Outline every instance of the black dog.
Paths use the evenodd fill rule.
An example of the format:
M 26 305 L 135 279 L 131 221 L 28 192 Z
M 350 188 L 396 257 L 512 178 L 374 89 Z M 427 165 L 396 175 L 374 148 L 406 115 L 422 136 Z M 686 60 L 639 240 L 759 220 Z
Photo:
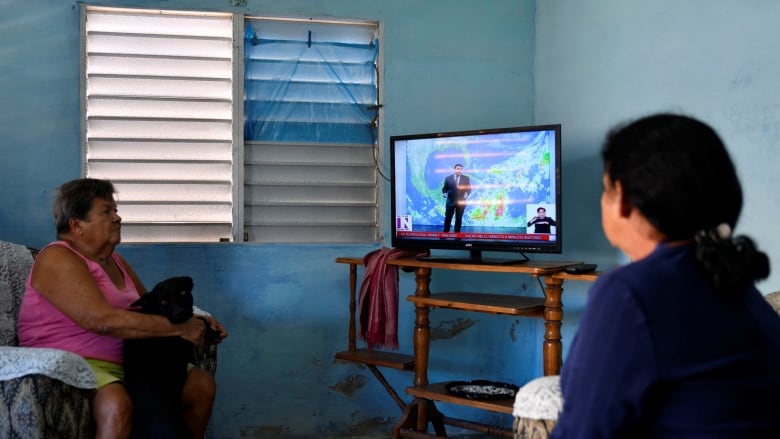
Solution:
M 143 339 L 129 339 L 124 341 L 125 375 L 125 384 L 134 406 L 132 437 L 147 439 L 192 439 L 192 433 L 185 424 L 182 413 L 181 397 L 189 363 L 193 361 L 195 345 L 180 337 L 159 337 Z M 140 313 L 164 315 L 174 324 L 183 323 L 193 316 L 192 278 L 184 276 L 169 278 L 159 283 L 149 292 L 133 303 L 130 307 L 140 307 Z

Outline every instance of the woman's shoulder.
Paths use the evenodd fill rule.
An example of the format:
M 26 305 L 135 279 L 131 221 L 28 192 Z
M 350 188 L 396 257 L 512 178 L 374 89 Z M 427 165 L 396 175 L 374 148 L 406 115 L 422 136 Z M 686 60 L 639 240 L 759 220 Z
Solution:
M 40 250 L 35 259 L 35 267 L 60 267 L 65 268 L 70 267 L 74 264 L 82 265 L 87 264 L 87 259 L 65 241 L 54 241 Z
M 43 248 L 36 257 L 30 275 L 31 286 L 38 291 L 46 291 L 59 290 L 58 285 L 62 283 L 64 279 L 71 281 L 79 279 L 85 279 L 91 275 L 91 271 L 89 265 L 84 258 L 68 246 L 57 242 L 48 245 Z
M 67 241 L 58 240 L 50 243 L 43 247 L 38 253 L 36 259 L 40 259 L 42 257 L 63 257 L 80 256 L 79 254 Z
M 65 241 L 58 240 L 51 242 L 39 250 L 38 257 L 43 256 L 47 254 L 52 254 L 56 255 L 63 254 L 72 254 L 76 251 Z
M 625 288 L 643 290 L 647 289 L 654 290 L 660 285 L 671 282 L 677 282 L 679 278 L 690 276 L 695 270 L 694 260 L 688 260 L 685 250 L 675 249 L 671 252 L 663 248 L 659 248 L 646 258 L 617 267 L 600 275 L 593 287 L 603 287 L 609 285 L 621 285 Z
M 635 283 L 642 283 L 658 281 L 671 277 L 687 276 L 696 270 L 695 257 L 691 246 L 666 246 L 660 243 L 651 254 L 641 259 L 619 267 L 605 274 L 626 280 Z
M 697 267 L 695 257 L 690 249 L 676 248 L 660 248 L 649 256 L 641 260 L 619 267 L 600 276 L 593 286 L 593 295 L 603 295 L 606 301 L 614 300 L 619 296 L 629 297 L 643 309 L 660 311 L 666 307 L 683 302 L 696 302 L 711 293 L 711 288 Z

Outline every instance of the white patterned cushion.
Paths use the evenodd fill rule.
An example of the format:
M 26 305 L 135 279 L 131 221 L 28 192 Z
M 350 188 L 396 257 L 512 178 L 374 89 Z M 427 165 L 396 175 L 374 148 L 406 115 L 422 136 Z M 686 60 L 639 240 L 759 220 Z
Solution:
M 29 249 L 21 245 L 0 240 L 0 381 L 10 380 L 24 376 L 38 374 L 45 375 L 79 388 L 88 389 L 96 389 L 96 379 L 93 371 L 82 357 L 76 354 L 57 349 L 41 348 L 17 347 L 17 319 L 26 281 L 32 266 L 33 259 Z
M 776 311 L 780 314 L 780 291 L 776 291 L 774 292 L 769 294 L 764 297 Z
M 26 281 L 33 263 L 33 259 L 29 249 L 21 245 L 0 240 L 0 346 L 12 346 L 17 344 L 17 321 L 18 313 L 25 287 Z
M 72 386 L 85 389 L 93 389 L 97 387 L 96 378 L 93 371 L 86 361 L 79 355 L 59 349 L 0 346 L 0 381 L 15 379 L 25 375 L 42 374 L 61 381 Z
M 521 418 L 556 420 L 561 412 L 563 407 L 563 400 L 560 387 L 560 375 L 554 375 L 537 378 L 530 381 L 519 389 L 516 395 L 513 410 L 513 416 Z

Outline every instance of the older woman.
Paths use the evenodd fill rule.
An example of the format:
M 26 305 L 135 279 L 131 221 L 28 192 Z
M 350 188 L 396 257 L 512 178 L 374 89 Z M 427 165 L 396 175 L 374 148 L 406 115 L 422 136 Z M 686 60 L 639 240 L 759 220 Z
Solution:
M 742 208 L 742 191 L 735 169 L 720 138 L 708 125 L 686 116 L 660 114 L 637 120 L 610 133 L 602 151 L 604 167 L 601 207 L 603 228 L 609 242 L 629 256 L 631 263 L 601 275 L 589 292 L 588 302 L 562 370 L 561 383 L 565 404 L 552 438 L 780 438 L 780 320 L 753 284 L 769 274 L 768 259 L 748 237 L 731 235 Z
M 123 339 L 171 336 L 178 336 L 197 344 L 202 344 L 206 326 L 203 320 L 195 318 L 181 324 L 172 324 L 164 317 L 128 311 L 129 305 L 147 291 L 127 261 L 114 251 L 121 238 L 121 220 L 114 197 L 115 187 L 108 181 L 93 179 L 80 179 L 63 184 L 58 190 L 53 210 L 58 240 L 43 248 L 37 256 L 27 284 L 19 315 L 19 341 L 22 346 L 58 348 L 71 351 L 86 358 L 97 375 L 98 387 L 92 402 L 92 410 L 97 428 L 97 438 L 124 438 L 129 436 L 132 418 L 132 404 L 123 385 L 122 353 Z M 216 388 L 213 376 L 195 366 L 189 372 L 182 397 L 185 419 L 195 438 L 203 437 L 209 420 Z M 225 328 L 209 316 L 209 324 L 220 333 L 217 342 L 227 336 Z

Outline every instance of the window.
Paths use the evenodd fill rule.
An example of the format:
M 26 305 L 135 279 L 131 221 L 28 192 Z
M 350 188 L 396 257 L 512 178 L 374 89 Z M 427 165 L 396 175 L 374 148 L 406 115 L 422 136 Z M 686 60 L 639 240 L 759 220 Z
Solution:
M 377 94 L 376 73 L 377 42 L 375 25 L 265 19 L 251 19 L 246 22 L 244 43 L 245 77 L 245 234 L 250 241 L 293 242 L 368 242 L 377 240 L 377 175 L 374 158 L 376 139 Z
M 375 52 L 370 80 L 329 76 L 335 87 L 311 101 L 311 87 L 324 89 L 321 77 L 292 93 L 260 96 L 252 83 L 270 83 L 264 69 L 249 68 L 244 80 L 240 34 L 244 28 L 243 17 L 232 14 L 134 10 L 85 6 L 83 17 L 84 41 L 83 127 L 84 175 L 112 180 L 117 187 L 124 242 L 213 242 L 239 239 L 264 242 L 370 242 L 378 240 L 377 191 L 375 159 L 376 95 Z M 375 47 L 375 25 L 341 23 L 343 40 L 333 40 L 320 24 L 308 20 L 307 47 L 310 28 L 314 37 L 328 36 L 314 43 L 315 48 L 349 45 L 356 34 L 371 35 L 359 44 Z M 244 110 L 261 101 L 274 107 L 294 109 L 267 113 L 258 121 L 267 128 L 264 135 L 241 138 L 251 124 L 244 124 Z M 257 39 L 280 38 L 297 22 L 285 20 L 247 19 L 247 30 L 262 22 Z M 338 124 L 335 108 L 347 106 L 342 95 L 370 88 L 373 92 L 352 100 L 352 110 L 362 112 L 359 124 Z M 299 133 L 321 130 L 329 125 L 351 133 L 346 136 L 301 137 Z M 288 90 L 301 83 L 301 70 L 284 86 Z M 328 65 L 329 70 L 351 65 L 345 57 Z M 252 89 L 252 99 L 242 100 L 243 89 Z M 297 66 L 312 66 L 310 60 L 302 59 Z M 305 108 L 310 117 L 299 118 L 301 108 Z

